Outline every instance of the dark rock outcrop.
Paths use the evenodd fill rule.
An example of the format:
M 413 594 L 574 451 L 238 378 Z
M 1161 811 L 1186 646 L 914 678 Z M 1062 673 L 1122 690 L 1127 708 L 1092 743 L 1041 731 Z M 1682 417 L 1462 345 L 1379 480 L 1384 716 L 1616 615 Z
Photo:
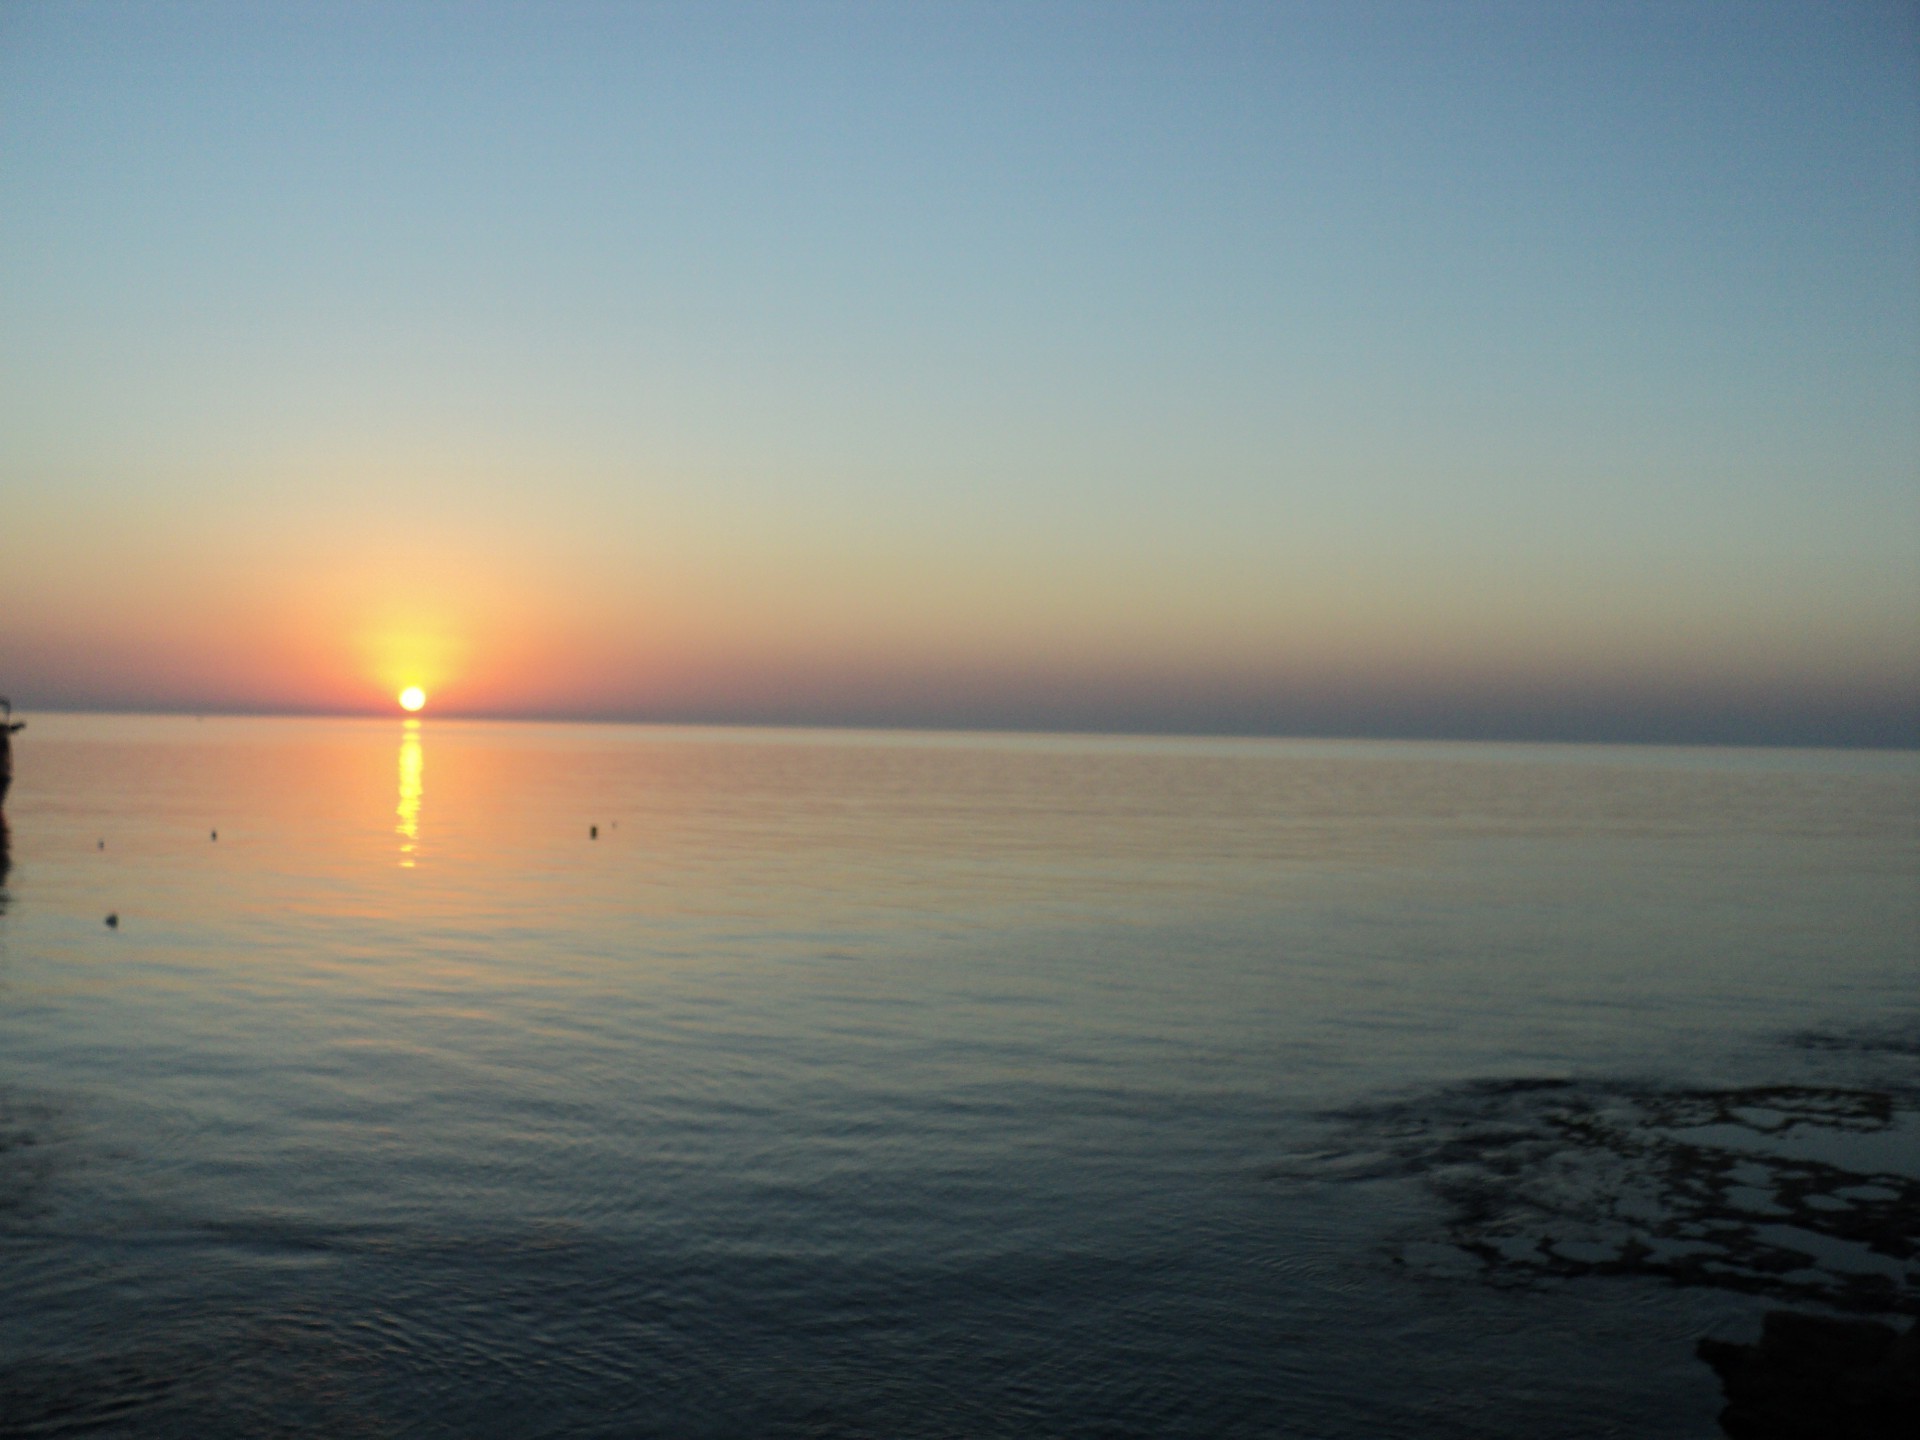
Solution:
M 1829 1318 L 1792 1311 L 1772 1311 L 1764 1317 L 1761 1339 L 1751 1346 L 1703 1338 L 1697 1353 L 1719 1375 L 1728 1403 L 1719 1420 L 1731 1440 L 1909 1440 L 1920 1433 L 1920 1325 L 1910 1326 L 1904 1334 L 1876 1321 Z
M 0 804 L 4 802 L 12 777 L 11 736 L 25 727 L 25 722 L 15 722 L 11 721 L 12 707 L 7 700 L 0 696 Z

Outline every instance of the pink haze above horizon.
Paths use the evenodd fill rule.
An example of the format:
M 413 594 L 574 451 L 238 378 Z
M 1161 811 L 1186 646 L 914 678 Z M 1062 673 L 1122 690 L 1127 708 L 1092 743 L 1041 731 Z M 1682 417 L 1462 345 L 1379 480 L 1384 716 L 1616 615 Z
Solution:
M 438 714 L 1272 733 L 1418 734 L 1916 745 L 1920 738 L 1920 22 L 1902 7 L 1133 6 L 250 6 L 15 7 L 0 31 L 0 689 L 36 707 L 377 713 L 418 684 Z

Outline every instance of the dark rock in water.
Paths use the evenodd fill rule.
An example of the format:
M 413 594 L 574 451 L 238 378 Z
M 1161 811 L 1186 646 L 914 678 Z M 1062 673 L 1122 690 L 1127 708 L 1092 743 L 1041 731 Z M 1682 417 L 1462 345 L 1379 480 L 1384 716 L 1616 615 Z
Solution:
M 24 722 L 11 721 L 12 710 L 11 703 L 0 696 L 0 804 L 4 802 L 12 777 L 11 736 L 26 727 Z
M 105 923 L 108 928 L 117 928 L 119 924 L 119 919 L 117 912 L 108 914 L 105 918 Z
M 1833 1319 L 1791 1311 L 1774 1311 L 1765 1315 L 1760 1343 L 1748 1346 L 1704 1338 L 1696 1353 L 1719 1374 L 1728 1403 L 1720 1418 L 1723 1431 L 1734 1440 L 1905 1440 L 1920 1434 L 1920 1325 L 1910 1326 L 1905 1335 L 1874 1321 Z

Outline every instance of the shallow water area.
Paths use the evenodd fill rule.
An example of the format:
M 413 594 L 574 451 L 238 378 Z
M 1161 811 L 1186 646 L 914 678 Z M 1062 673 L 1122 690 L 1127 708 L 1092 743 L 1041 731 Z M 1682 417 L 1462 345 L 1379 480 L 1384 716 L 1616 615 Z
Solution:
M 12 1434 L 1708 1436 L 1720 1398 L 1691 1341 L 1738 1330 L 1783 1296 L 1902 1309 L 1913 1296 L 1913 1259 L 1872 1250 L 1887 1299 L 1827 1285 L 1856 1252 L 1811 1254 L 1803 1293 L 1721 1282 L 1711 1267 L 1610 1266 L 1625 1239 L 1683 1247 L 1672 1198 L 1696 1177 L 1756 1221 L 1872 1213 L 1907 1234 L 1920 1063 L 1912 964 L 1920 936 L 1920 759 L 1908 754 L 754 731 L 410 721 L 37 716 L 20 741 L 0 899 L 0 1432 Z M 1489 1265 L 1475 1246 L 1497 1240 L 1527 1263 Z M 1521 1209 L 1461 1212 L 1500 1187 Z

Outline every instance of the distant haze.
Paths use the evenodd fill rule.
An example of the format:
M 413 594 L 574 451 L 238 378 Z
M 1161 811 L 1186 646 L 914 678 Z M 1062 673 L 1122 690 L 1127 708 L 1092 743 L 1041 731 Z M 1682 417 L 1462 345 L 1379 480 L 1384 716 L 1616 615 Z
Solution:
M 433 713 L 840 724 L 1920 746 L 1920 10 L 1908 3 L 1672 4 L 49 4 L 0 7 L 0 692 L 26 708 L 371 712 L 420 683 Z

